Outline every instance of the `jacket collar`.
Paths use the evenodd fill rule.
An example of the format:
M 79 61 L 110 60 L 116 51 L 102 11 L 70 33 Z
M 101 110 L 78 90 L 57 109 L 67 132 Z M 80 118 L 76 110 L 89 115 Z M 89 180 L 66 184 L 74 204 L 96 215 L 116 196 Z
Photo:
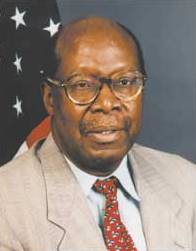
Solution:
M 79 250 L 101 250 L 105 251 L 105 246 L 99 230 L 88 207 L 86 199 L 73 175 L 62 154 L 57 147 L 51 135 L 50 135 L 44 143 L 41 148 L 39 155 L 45 181 L 47 205 L 47 216 L 52 225 L 51 224 L 52 231 L 57 231 L 57 233 L 54 241 L 56 241 L 57 250 L 68 250 L 72 251 Z M 78 221 L 79 217 L 81 221 Z

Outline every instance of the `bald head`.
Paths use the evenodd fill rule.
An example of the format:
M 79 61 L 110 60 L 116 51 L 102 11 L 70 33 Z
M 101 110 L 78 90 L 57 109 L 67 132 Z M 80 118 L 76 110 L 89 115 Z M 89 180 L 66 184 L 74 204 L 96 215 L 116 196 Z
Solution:
M 144 72 L 143 62 L 140 49 L 134 35 L 125 28 L 115 22 L 105 18 L 99 17 L 92 16 L 80 19 L 79 19 L 67 25 L 62 28 L 56 43 L 55 53 L 59 64 L 61 63 L 62 59 L 66 58 L 70 51 L 79 47 L 82 43 L 87 42 L 92 42 L 92 45 L 99 42 L 100 43 L 102 42 L 107 43 L 110 45 L 117 45 L 123 48 L 130 48 L 135 55 L 138 61 L 138 66 L 141 71 Z

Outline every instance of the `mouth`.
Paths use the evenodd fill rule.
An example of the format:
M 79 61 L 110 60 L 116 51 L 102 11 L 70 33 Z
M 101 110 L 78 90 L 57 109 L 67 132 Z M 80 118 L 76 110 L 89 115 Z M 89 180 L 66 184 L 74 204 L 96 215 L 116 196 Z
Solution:
M 105 144 L 114 143 L 112 142 L 117 141 L 124 131 L 124 129 L 120 129 L 108 128 L 107 129 L 101 128 L 103 129 L 90 130 L 85 132 L 85 136 L 89 138 L 99 144 Z

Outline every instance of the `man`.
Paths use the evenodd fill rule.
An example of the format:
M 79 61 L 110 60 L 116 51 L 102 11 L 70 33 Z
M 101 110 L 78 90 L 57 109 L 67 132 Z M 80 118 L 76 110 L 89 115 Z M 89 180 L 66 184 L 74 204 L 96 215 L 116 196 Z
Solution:
M 196 229 L 195 208 L 196 171 L 194 165 L 178 156 L 164 153 L 134 144 L 140 125 L 145 74 L 141 60 L 140 52 L 133 36 L 116 23 L 99 17 L 88 17 L 74 22 L 62 29 L 57 41 L 55 50 L 58 66 L 54 76 L 46 76 L 43 88 L 43 98 L 45 106 L 51 118 L 51 128 L 52 132 L 46 140 L 38 142 L 26 153 L 0 169 L 0 250 L 60 251 L 75 251 L 154 250 L 158 251 L 162 250 L 175 251 L 196 249 Z

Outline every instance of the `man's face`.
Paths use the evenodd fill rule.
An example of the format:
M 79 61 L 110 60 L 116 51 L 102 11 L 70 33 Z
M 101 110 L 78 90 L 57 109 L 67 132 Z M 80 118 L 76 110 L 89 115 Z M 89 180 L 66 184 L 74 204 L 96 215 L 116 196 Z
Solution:
M 142 97 L 141 93 L 135 100 L 129 101 L 121 100 L 114 96 L 110 88 L 105 83 L 98 96 L 92 103 L 85 105 L 79 105 L 74 103 L 67 97 L 63 88 L 58 90 L 56 95 L 53 98 L 53 107 L 51 115 L 53 116 L 53 134 L 56 141 L 64 153 L 77 165 L 82 169 L 89 173 L 103 176 L 108 174 L 114 170 L 131 147 L 139 131 Z M 72 81 L 90 79 L 92 76 L 110 78 L 115 79 L 125 75 L 131 71 L 139 70 L 137 54 L 135 48 L 129 42 L 125 43 L 119 42 L 110 38 L 104 38 L 99 35 L 90 37 L 81 37 L 71 46 L 61 62 L 58 72 L 58 78 L 63 79 L 71 78 Z

